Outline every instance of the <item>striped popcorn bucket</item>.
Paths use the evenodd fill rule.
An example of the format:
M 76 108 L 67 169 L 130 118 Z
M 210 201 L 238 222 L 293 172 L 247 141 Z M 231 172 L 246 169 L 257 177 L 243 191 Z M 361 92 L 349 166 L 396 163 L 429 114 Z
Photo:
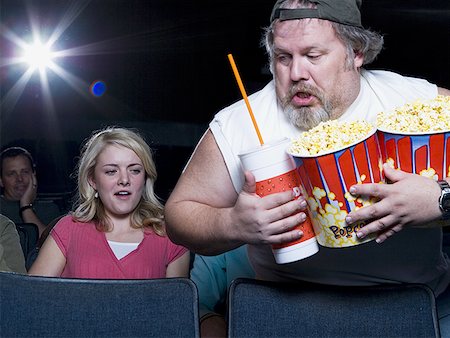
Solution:
M 420 133 L 402 134 L 378 130 L 378 135 L 383 162 L 389 164 L 394 168 L 407 172 L 425 176 L 437 180 L 450 176 L 450 131 L 433 133 Z
M 294 160 L 301 179 L 302 192 L 307 198 L 309 211 L 318 243 L 323 246 L 333 248 L 347 247 L 361 244 L 376 239 L 375 235 L 368 236 L 361 240 L 357 238 L 356 233 L 366 223 L 362 222 L 350 225 L 346 224 L 345 218 L 348 213 L 375 202 L 375 200 L 351 195 L 349 191 L 350 186 L 360 183 L 383 183 L 381 155 L 376 130 L 372 131 L 366 139 L 340 150 L 317 156 L 303 156 L 291 154 Z

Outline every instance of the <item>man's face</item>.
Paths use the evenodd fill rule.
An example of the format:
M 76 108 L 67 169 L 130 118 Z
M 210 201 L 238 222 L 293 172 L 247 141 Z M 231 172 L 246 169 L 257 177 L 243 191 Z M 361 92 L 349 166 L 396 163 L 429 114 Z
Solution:
M 19 155 L 15 157 L 5 158 L 2 165 L 2 175 L 0 179 L 0 185 L 4 190 L 4 197 L 9 200 L 16 201 L 20 200 L 26 190 L 32 179 L 33 169 L 28 158 L 23 155 Z
M 362 65 L 362 56 L 356 55 L 350 68 L 347 63 L 347 54 L 344 44 L 337 38 L 329 21 L 317 19 L 303 19 L 301 20 L 289 20 L 277 23 L 274 32 L 274 52 L 273 67 L 277 95 L 286 113 L 293 124 L 304 130 L 308 130 L 323 121 L 337 118 L 342 115 L 358 95 L 360 87 L 358 68 Z

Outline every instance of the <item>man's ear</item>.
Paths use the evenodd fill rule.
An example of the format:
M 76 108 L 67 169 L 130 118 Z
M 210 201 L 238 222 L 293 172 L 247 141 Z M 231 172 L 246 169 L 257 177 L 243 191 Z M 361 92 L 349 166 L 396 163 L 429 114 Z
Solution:
M 364 60 L 364 56 L 361 52 L 355 51 L 354 50 L 355 55 L 354 60 L 354 65 L 356 69 L 360 69 L 358 68 L 362 67 Z

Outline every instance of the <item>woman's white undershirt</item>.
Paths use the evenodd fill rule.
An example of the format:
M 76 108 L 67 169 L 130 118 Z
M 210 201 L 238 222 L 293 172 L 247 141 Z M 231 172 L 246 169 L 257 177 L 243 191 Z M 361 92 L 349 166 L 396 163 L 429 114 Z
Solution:
M 117 242 L 108 240 L 108 243 L 110 246 L 117 259 L 119 260 L 127 255 L 138 247 L 139 243 L 129 243 Z

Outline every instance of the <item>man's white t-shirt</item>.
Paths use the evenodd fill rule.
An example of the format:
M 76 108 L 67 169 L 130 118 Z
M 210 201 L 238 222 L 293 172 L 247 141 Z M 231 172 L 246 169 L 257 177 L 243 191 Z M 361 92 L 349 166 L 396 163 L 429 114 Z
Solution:
M 301 261 L 280 265 L 275 262 L 270 246 L 266 245 L 249 245 L 249 257 L 258 277 L 267 280 L 281 281 L 300 280 L 321 283 L 343 285 L 371 285 L 381 283 L 403 282 L 428 284 L 438 294 L 442 292 L 450 281 L 450 271 L 446 257 L 442 253 L 441 247 L 442 239 L 442 228 L 425 229 L 409 228 L 403 230 L 380 245 L 373 241 L 359 246 L 338 249 L 321 247 L 318 253 Z M 357 98 L 339 120 L 349 120 L 363 119 L 374 123 L 378 112 L 387 111 L 420 98 L 434 98 L 437 94 L 437 86 L 421 79 L 406 77 L 390 72 L 361 70 L 360 92 Z M 260 144 L 244 102 L 242 100 L 218 112 L 210 124 L 210 129 L 213 134 L 224 159 L 236 191 L 240 192 L 244 181 L 243 172 L 238 155 Z M 296 138 L 303 132 L 289 122 L 277 100 L 273 80 L 262 89 L 248 98 L 263 139 L 266 144 L 285 137 Z

